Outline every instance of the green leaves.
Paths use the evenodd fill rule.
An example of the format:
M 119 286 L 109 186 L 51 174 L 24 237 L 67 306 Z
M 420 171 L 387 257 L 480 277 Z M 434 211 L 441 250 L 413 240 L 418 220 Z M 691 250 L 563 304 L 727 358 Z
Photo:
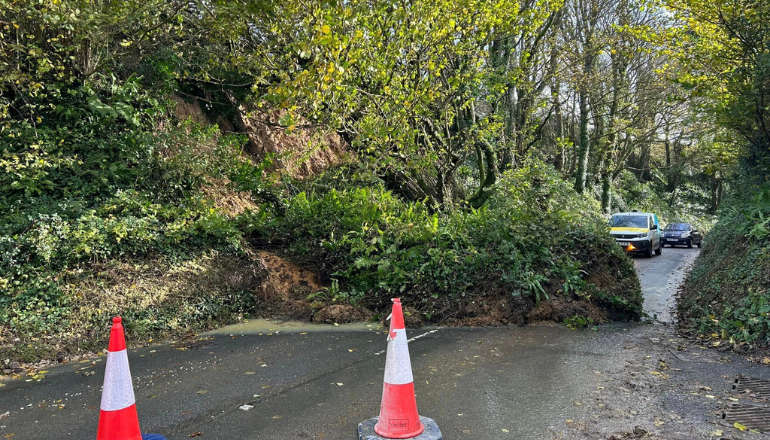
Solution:
M 628 317 L 640 313 L 641 297 L 631 263 L 609 238 L 603 220 L 589 213 L 599 210 L 595 202 L 577 201 L 574 191 L 553 169 L 541 162 L 530 161 L 515 174 L 503 176 L 501 184 L 505 191 L 495 195 L 487 206 L 479 209 L 431 212 L 423 202 L 406 202 L 380 187 L 363 188 L 338 182 L 332 191 L 320 185 L 317 191 L 302 192 L 288 200 L 285 216 L 262 217 L 254 232 L 258 241 L 284 247 L 296 260 L 312 266 L 320 265 L 339 282 L 340 297 L 378 309 L 394 294 L 406 296 L 421 310 L 440 320 L 445 317 L 441 304 L 453 304 L 455 308 L 488 295 L 519 296 L 538 302 L 560 295 L 594 301 L 610 297 L 611 306 Z M 604 264 L 625 269 L 611 275 L 619 280 L 617 286 L 600 288 L 586 281 L 595 270 L 608 270 Z M 589 261 L 595 253 L 601 255 L 599 263 Z
M 715 344 L 730 342 L 734 347 L 741 344 L 764 346 L 770 345 L 770 257 L 770 187 L 765 183 L 758 183 L 744 177 L 734 194 L 720 211 L 719 221 L 705 238 L 703 251 L 686 281 L 679 305 L 679 314 L 685 327 L 713 340 Z
M 760 162 L 767 164 L 770 159 L 770 133 L 761 128 L 770 122 L 770 114 L 766 108 L 756 106 L 756 102 L 765 102 L 770 96 L 770 71 L 767 67 L 767 52 L 770 45 L 770 29 L 767 18 L 770 14 L 770 3 L 752 0 L 725 0 L 716 2 L 700 0 L 668 0 L 667 3 L 680 21 L 680 27 L 670 29 L 668 38 L 663 40 L 670 49 L 670 54 L 682 64 L 678 79 L 695 98 L 705 98 L 705 108 L 717 117 L 717 121 L 721 126 L 734 131 L 747 140 L 744 151 L 752 163 Z M 739 141 L 731 140 L 730 144 L 735 150 Z
M 495 32 L 531 33 L 556 4 L 539 1 L 520 16 L 521 9 L 516 2 L 421 0 L 416 2 L 398 3 L 379 1 L 332 2 L 300 11 L 287 4 L 286 11 L 294 13 L 297 38 L 292 40 L 293 54 L 274 49 L 287 66 L 285 79 L 269 86 L 266 95 L 272 104 L 297 106 L 305 116 L 348 134 L 359 158 L 368 161 L 378 174 L 402 181 L 410 197 L 417 199 L 427 197 L 437 204 L 446 205 L 463 200 L 462 189 L 452 187 L 459 166 L 471 158 L 481 143 L 490 143 L 501 129 L 495 114 L 482 115 L 474 107 L 488 90 L 503 91 L 489 80 L 488 47 Z

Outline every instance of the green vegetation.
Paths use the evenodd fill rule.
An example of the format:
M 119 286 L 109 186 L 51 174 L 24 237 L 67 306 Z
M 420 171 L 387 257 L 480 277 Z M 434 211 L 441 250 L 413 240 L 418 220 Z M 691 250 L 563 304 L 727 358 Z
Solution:
M 735 142 L 736 131 L 748 138 L 765 120 L 763 114 L 749 126 L 740 123 L 765 85 L 762 49 L 744 52 L 712 24 L 711 6 L 695 0 L 670 1 L 677 18 L 653 0 L 534 0 L 523 2 L 476 0 L 360 1 L 0 0 L 0 354 L 29 360 L 98 347 L 110 314 L 123 313 L 131 338 L 144 340 L 207 328 L 263 311 L 273 299 L 257 293 L 270 274 L 258 254 L 269 251 L 316 271 L 324 287 L 318 292 L 293 292 L 281 300 L 315 304 L 346 303 L 380 312 L 392 296 L 403 296 L 421 319 L 437 322 L 494 323 L 550 319 L 576 326 L 605 319 L 637 319 L 642 300 L 631 262 L 608 237 L 603 215 L 615 210 L 643 209 L 657 212 L 665 220 L 686 220 L 706 228 L 734 181 L 740 159 L 760 169 L 763 149 Z M 724 83 L 714 82 L 704 65 L 731 72 Z M 750 53 L 748 63 L 720 64 Z M 687 11 L 705 11 L 706 18 L 690 20 Z M 727 51 L 723 59 L 708 59 L 715 49 Z
M 729 202 L 722 212 L 693 270 L 689 276 L 679 304 L 679 313 L 683 327 L 703 337 L 719 341 L 724 340 L 735 345 L 745 344 L 766 346 L 770 344 L 770 185 L 745 184 L 742 188 L 742 194 Z
M 229 178 L 233 187 L 245 168 L 258 175 L 260 170 L 241 155 L 238 138 L 221 137 L 216 130 L 177 125 L 162 132 L 150 132 L 161 120 L 164 110 L 158 103 L 142 112 L 156 115 L 152 120 L 135 128 L 97 108 L 85 107 L 79 110 L 89 117 L 76 121 L 59 120 L 68 126 L 38 125 L 35 136 L 21 130 L 6 143 L 0 164 L 6 172 L 0 175 L 0 283 L 0 319 L 5 349 L 29 359 L 55 353 L 62 339 L 86 347 L 105 336 L 97 334 L 110 314 L 122 313 L 137 336 L 153 335 L 172 329 L 199 328 L 212 321 L 230 321 L 234 315 L 254 310 L 253 299 L 247 293 L 254 283 L 239 290 L 210 281 L 211 291 L 200 290 L 198 296 L 185 294 L 186 285 L 177 292 L 168 292 L 174 284 L 154 286 L 152 294 L 140 301 L 141 288 L 134 292 L 116 292 L 112 284 L 150 282 L 158 276 L 153 270 L 140 271 L 136 268 L 164 268 L 169 271 L 221 253 L 243 259 L 242 234 L 231 219 L 201 193 L 209 178 Z M 124 111 L 131 111 L 145 103 L 144 97 L 120 97 Z M 133 272 L 138 279 L 126 275 L 119 277 L 110 272 L 117 271 Z M 224 276 L 213 272 L 201 278 Z
M 679 305 L 679 313 L 682 326 L 700 337 L 712 339 L 714 345 L 721 345 L 723 341 L 742 348 L 770 345 L 770 182 L 767 177 L 770 166 L 770 113 L 766 104 L 770 95 L 770 28 L 768 24 L 770 6 L 768 2 L 745 0 L 710 2 L 699 0 L 677 0 L 672 2 L 688 25 L 679 35 L 687 35 L 679 43 L 687 49 L 681 58 L 688 67 L 686 74 L 678 77 L 703 104 L 704 108 L 718 123 L 719 131 L 712 149 L 713 172 L 721 172 L 718 163 L 740 162 L 733 172 L 738 174 L 732 197 L 720 210 L 718 222 L 705 242 L 705 247 L 686 283 Z
M 466 306 L 473 302 L 508 296 L 523 303 L 511 312 L 511 320 L 520 322 L 535 303 L 555 297 L 578 298 L 598 304 L 618 318 L 635 318 L 641 314 L 640 289 L 630 262 L 609 237 L 595 201 L 577 195 L 552 167 L 533 160 L 516 170 L 503 175 L 501 188 L 483 208 L 433 213 L 423 202 L 405 203 L 380 186 L 321 190 L 314 188 L 290 198 L 284 216 L 257 215 L 249 221 L 253 240 L 262 245 L 279 246 L 295 259 L 317 269 L 337 283 L 332 300 L 352 302 L 379 309 L 392 296 L 400 296 L 432 320 L 467 317 Z

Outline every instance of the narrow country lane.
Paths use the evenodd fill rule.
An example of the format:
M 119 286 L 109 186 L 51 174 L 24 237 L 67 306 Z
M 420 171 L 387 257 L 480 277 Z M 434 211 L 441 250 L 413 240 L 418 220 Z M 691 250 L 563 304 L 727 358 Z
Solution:
M 556 325 L 497 328 L 408 329 L 411 353 L 419 411 L 437 421 L 446 439 L 537 439 L 608 438 L 614 433 L 632 438 L 689 439 L 721 438 L 713 433 L 724 432 L 726 438 L 770 438 L 766 435 L 737 431 L 719 416 L 732 397 L 731 382 L 739 373 L 770 380 L 768 368 L 746 362 L 739 356 L 707 350 L 675 337 L 670 326 L 646 324 L 610 324 L 591 330 L 575 331 Z M 330 326 L 254 321 L 222 329 L 188 343 L 135 350 L 129 353 L 140 420 L 144 431 L 162 433 L 172 440 L 190 439 L 255 440 L 316 439 L 337 440 L 354 439 L 356 423 L 378 414 L 384 364 L 385 331 L 370 325 Z M 104 360 L 54 368 L 38 381 L 10 381 L 0 388 L 0 439 L 95 439 Z M 636 260 L 650 313 L 663 322 L 671 322 L 672 294 L 698 250 L 665 248 L 662 257 Z
M 666 324 L 673 323 L 674 319 L 672 313 L 675 307 L 675 291 L 684 278 L 690 267 L 699 253 L 699 249 L 678 247 L 672 248 L 663 248 L 661 255 L 650 258 L 635 258 L 634 262 L 637 273 L 641 281 L 644 297 L 644 309 L 650 317 Z

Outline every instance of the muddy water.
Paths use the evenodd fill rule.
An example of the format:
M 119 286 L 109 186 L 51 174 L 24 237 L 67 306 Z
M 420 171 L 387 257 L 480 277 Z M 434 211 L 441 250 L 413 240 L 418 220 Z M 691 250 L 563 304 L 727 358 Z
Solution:
M 312 324 L 307 322 L 286 320 L 266 319 L 245 319 L 243 322 L 223 327 L 207 333 L 203 336 L 241 335 L 239 336 L 252 335 L 268 335 L 284 333 L 285 334 L 307 332 L 345 332 L 368 331 L 378 331 L 382 329 L 381 325 L 375 323 L 363 322 L 340 324 Z

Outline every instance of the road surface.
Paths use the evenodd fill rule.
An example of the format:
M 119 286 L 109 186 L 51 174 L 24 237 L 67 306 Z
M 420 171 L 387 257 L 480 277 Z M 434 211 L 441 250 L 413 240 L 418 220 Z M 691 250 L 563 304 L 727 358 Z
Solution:
M 719 407 L 729 400 L 731 379 L 739 372 L 769 379 L 768 368 L 746 362 L 740 357 L 704 350 L 675 337 L 668 326 L 647 324 L 610 324 L 593 330 L 575 331 L 556 325 L 496 328 L 446 328 L 409 330 L 410 348 L 420 414 L 436 419 L 446 439 L 530 439 L 607 438 L 612 433 L 632 432 L 635 426 L 650 433 L 647 438 L 683 439 L 708 438 L 718 429 L 731 432 L 732 438 L 769 438 L 760 434 L 738 432 L 718 418 Z M 164 434 L 170 440 L 195 438 L 231 440 L 354 439 L 357 423 L 378 414 L 384 364 L 385 330 L 361 324 L 340 327 L 258 321 L 229 327 L 190 342 L 132 350 L 129 355 L 142 431 Z M 0 390 L 0 439 L 95 439 L 104 364 L 102 359 L 63 366 L 31 379 L 7 382 Z M 697 249 L 665 249 L 662 257 L 636 260 L 646 297 L 661 321 L 670 320 L 670 297 Z
M 675 306 L 675 293 L 685 274 L 699 253 L 698 249 L 678 248 L 664 248 L 661 255 L 650 258 L 639 257 L 634 259 L 635 268 L 642 284 L 644 299 L 644 309 L 650 317 L 663 323 L 670 324 L 674 322 L 673 313 Z

